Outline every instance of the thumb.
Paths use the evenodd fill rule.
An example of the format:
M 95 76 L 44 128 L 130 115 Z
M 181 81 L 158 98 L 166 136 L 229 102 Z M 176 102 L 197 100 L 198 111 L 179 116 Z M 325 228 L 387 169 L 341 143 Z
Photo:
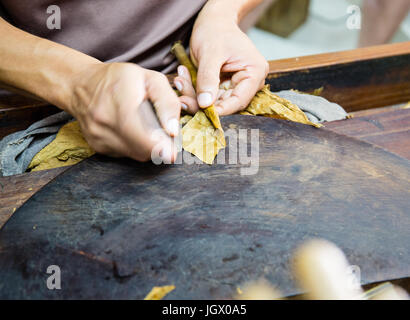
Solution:
M 197 76 L 197 87 L 196 85 L 197 98 L 199 106 L 203 108 L 207 107 L 213 104 L 216 100 L 219 87 L 220 79 L 220 73 L 223 62 L 215 56 L 209 55 L 199 61 L 199 64 Z
M 179 121 L 181 110 L 181 103 L 174 91 L 172 89 L 166 77 L 162 73 L 149 71 L 146 86 L 147 93 L 149 98 L 155 107 L 156 113 L 162 126 L 168 134 L 173 137 L 177 136 L 179 133 Z

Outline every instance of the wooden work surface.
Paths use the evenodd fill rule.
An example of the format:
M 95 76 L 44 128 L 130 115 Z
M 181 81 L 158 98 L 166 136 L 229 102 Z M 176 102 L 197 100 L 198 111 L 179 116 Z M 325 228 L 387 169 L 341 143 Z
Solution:
M 174 284 L 176 288 L 165 299 L 226 299 L 236 294 L 236 288 L 247 281 L 263 277 L 275 285 L 286 296 L 300 293 L 290 273 L 290 255 L 299 244 L 313 237 L 324 238 L 337 244 L 345 252 L 350 263 L 361 266 L 363 284 L 410 276 L 410 254 L 408 250 L 410 221 L 408 198 L 410 187 L 410 161 L 362 141 L 332 132 L 297 123 L 263 117 L 233 115 L 220 118 L 224 128 L 258 129 L 258 144 L 247 142 L 247 154 L 253 154 L 257 145 L 257 156 L 251 167 L 257 169 L 244 176 L 243 170 L 249 170 L 249 162 L 240 161 L 232 165 L 226 162 L 236 150 L 229 142 L 224 154 L 225 164 L 208 165 L 187 163 L 161 166 L 124 159 L 114 159 L 98 155 L 85 160 L 59 176 L 37 193 L 17 211 L 0 232 L 0 277 L 6 279 L 0 288 L 0 298 L 9 299 L 141 299 L 155 286 Z M 63 290 L 49 290 L 44 285 L 46 267 L 52 264 L 62 266 L 66 285 Z
M 270 62 L 270 71 L 267 80 L 273 91 L 292 88 L 308 92 L 323 86 L 322 95 L 331 101 L 341 104 L 355 118 L 327 123 L 323 130 L 328 130 L 368 142 L 410 160 L 410 109 L 403 109 L 404 103 L 410 100 L 410 42 L 349 51 L 274 61 Z M 71 167 L 66 167 L 39 172 L 27 173 L 11 177 L 0 177 L 0 228 L 17 209 L 45 185 Z M 58 109 L 43 102 L 37 102 L 14 95 L 4 97 L 0 95 L 0 138 L 9 133 L 26 128 L 33 122 L 58 111 Z M 371 262 L 367 256 L 363 261 L 356 249 L 347 251 L 348 255 L 353 257 L 352 263 L 368 263 L 369 268 L 384 266 L 390 262 L 385 260 L 381 265 Z M 383 271 L 393 275 L 401 274 L 397 264 Z M 407 175 L 408 170 L 393 170 L 392 172 L 402 172 L 403 177 Z M 369 151 L 368 145 L 359 143 L 352 145 L 360 146 Z M 385 233 L 378 239 L 389 238 L 389 232 Z M 120 276 L 123 271 L 120 266 L 115 272 Z M 355 148 L 355 153 L 360 155 L 360 149 Z M 370 216 L 369 221 L 379 223 Z M 400 104 L 400 107 L 385 107 Z M 397 200 L 401 202 L 404 197 L 400 196 Z M 31 200 L 29 207 L 37 200 Z M 396 189 L 400 193 L 406 189 Z M 403 227 L 399 223 L 393 227 Z M 382 258 L 391 253 L 387 251 Z M 400 162 L 405 166 L 409 162 Z M 361 185 L 360 178 L 356 185 Z M 12 230 L 6 227 L 3 231 Z M 13 234 L 9 232 L 7 239 Z M 120 282 L 128 278 L 120 278 Z M 31 210 L 34 215 L 37 210 Z M 374 248 L 374 253 L 379 249 Z M 410 286 L 405 286 L 409 291 Z M 25 219 L 21 221 L 23 226 Z
M 372 143 L 394 153 L 410 160 L 410 109 L 386 108 L 379 108 L 354 113 L 354 118 L 326 123 L 324 130 L 329 130 Z M 0 201 L 2 205 L 0 208 L 0 229 L 14 211 L 19 207 L 31 196 L 35 193 L 42 187 L 58 175 L 68 169 L 68 167 L 64 167 L 55 169 L 23 174 L 9 177 L 0 177 Z

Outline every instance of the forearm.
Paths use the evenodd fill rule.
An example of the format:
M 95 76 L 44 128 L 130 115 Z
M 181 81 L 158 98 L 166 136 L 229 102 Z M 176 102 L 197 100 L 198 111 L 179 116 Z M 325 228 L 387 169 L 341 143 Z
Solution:
M 91 64 L 100 63 L 98 60 L 82 53 L 64 46 L 45 39 L 34 36 L 12 26 L 0 18 L 0 87 L 13 90 L 19 92 L 24 92 L 55 105 L 65 110 L 69 111 L 72 90 L 74 83 L 75 75 L 80 73 L 85 68 Z
M 365 0 L 363 3 L 363 19 L 359 42 L 359 47 L 362 47 L 386 43 L 391 40 L 401 23 L 406 16 L 410 9 L 410 2 L 407 0 L 397 0 L 393 1 L 381 0 Z
M 209 0 L 204 7 L 201 12 L 197 20 L 206 19 L 212 20 L 216 17 L 220 17 L 226 20 L 232 20 L 234 23 L 239 24 L 243 17 L 264 0 Z

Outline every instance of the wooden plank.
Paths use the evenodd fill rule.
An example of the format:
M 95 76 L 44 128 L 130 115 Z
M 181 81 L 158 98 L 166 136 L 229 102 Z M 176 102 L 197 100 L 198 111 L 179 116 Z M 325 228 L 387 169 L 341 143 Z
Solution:
M 52 105 L 44 104 L 39 104 L 31 105 L 20 107 L 0 108 L 0 139 L 9 134 L 18 131 L 28 128 L 31 124 L 48 116 L 56 113 L 62 111 Z
M 39 101 L 32 98 L 0 90 L 0 139 L 11 133 L 25 129 L 35 122 L 59 111 L 59 109 L 45 102 Z
M 390 57 L 410 54 L 410 42 L 402 42 L 400 43 L 388 44 L 355 49 L 351 50 L 342 51 L 319 54 L 269 61 L 270 73 L 275 73 L 288 72 L 323 67 L 328 67 L 355 62 L 385 58 Z
M 357 116 L 351 119 L 336 121 L 325 124 L 325 129 L 360 139 L 376 145 L 405 158 L 410 159 L 410 109 L 397 109 L 393 111 L 377 112 L 377 109 L 373 109 L 376 111 L 372 114 L 368 113 L 362 116 Z
M 410 101 L 410 42 L 359 49 L 347 51 L 280 60 L 270 62 L 270 73 L 267 78 L 267 83 L 271 84 L 271 91 L 277 91 L 291 89 L 296 89 L 307 92 L 323 87 L 322 96 L 333 102 L 339 103 L 349 112 L 392 105 Z
M 23 174 L 6 177 L 0 177 L 0 201 L 1 205 L 0 210 L 0 229 L 13 213 L 17 209 L 35 193 L 58 175 L 68 169 L 70 167 L 63 167 L 54 169 Z
M 410 105 L 401 103 L 396 105 L 385 107 L 375 108 L 363 110 L 361 110 L 349 113 L 350 116 L 353 117 L 358 117 L 370 115 L 371 116 L 380 113 L 388 112 L 393 111 L 399 109 L 409 109 L 410 107 Z

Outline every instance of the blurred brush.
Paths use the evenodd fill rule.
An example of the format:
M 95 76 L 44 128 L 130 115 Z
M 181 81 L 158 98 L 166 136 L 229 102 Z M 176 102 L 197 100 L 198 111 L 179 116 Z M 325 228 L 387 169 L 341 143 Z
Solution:
M 293 262 L 294 272 L 301 286 L 306 291 L 308 299 L 322 299 L 339 300 L 361 299 L 363 292 L 360 286 L 354 285 L 351 276 L 349 276 L 349 264 L 343 252 L 334 244 L 324 240 L 310 240 L 304 244 L 296 251 Z
M 266 280 L 262 279 L 256 281 L 252 281 L 244 284 L 243 288 L 241 290 L 238 286 L 237 290 L 237 294 L 236 299 L 241 300 L 273 300 L 280 299 L 282 295 Z

